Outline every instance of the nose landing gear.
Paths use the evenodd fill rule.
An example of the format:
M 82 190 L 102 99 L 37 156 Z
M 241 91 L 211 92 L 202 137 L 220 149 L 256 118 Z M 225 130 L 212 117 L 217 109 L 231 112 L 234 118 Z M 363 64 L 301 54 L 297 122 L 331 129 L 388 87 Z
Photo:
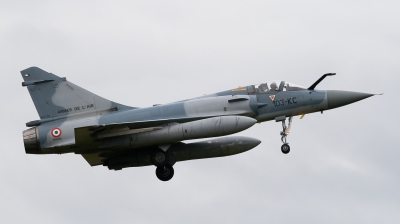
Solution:
M 281 149 L 282 153 L 287 154 L 290 152 L 290 147 L 288 142 L 287 141 L 287 136 L 289 135 L 291 127 L 292 121 L 292 117 L 289 117 L 289 123 L 287 127 L 286 124 L 286 118 L 280 121 L 282 121 L 282 125 L 283 131 L 280 132 L 281 138 L 282 143 L 283 141 L 283 146 L 282 144 Z

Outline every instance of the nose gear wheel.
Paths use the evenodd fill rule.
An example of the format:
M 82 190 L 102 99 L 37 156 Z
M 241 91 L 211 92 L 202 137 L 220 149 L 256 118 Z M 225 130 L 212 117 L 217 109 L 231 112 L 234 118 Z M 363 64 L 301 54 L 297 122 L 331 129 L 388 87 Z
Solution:
M 281 149 L 282 153 L 287 154 L 290 152 L 290 146 L 287 144 L 283 144 L 281 147 Z

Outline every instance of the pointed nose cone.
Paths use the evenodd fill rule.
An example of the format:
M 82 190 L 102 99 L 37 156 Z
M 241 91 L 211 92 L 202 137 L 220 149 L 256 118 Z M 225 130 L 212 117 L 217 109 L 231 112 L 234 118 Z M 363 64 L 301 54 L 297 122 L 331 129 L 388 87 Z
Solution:
M 332 90 L 327 90 L 328 109 L 331 109 L 347 105 L 364 99 L 373 96 L 374 94 L 363 93 L 357 92 L 344 91 Z

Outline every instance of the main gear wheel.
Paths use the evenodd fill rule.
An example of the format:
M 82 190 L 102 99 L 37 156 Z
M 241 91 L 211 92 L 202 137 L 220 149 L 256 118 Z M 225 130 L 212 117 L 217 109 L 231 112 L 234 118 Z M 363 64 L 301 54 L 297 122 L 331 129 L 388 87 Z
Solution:
M 164 165 L 166 166 L 161 166 L 157 167 L 156 171 L 156 175 L 159 180 L 164 181 L 169 181 L 174 175 L 174 170 L 172 166 L 170 165 Z

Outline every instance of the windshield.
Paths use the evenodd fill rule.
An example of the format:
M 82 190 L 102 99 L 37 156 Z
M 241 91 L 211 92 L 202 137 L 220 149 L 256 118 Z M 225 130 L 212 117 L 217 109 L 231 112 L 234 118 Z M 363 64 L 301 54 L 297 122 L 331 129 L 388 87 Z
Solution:
M 286 82 L 285 85 L 284 89 L 287 91 L 295 91 L 302 90 L 306 90 L 307 88 L 294 84 Z
M 298 85 L 283 81 L 278 80 L 274 80 L 274 81 L 267 82 L 260 84 L 255 85 L 256 91 L 258 93 L 274 92 L 279 91 L 294 91 L 303 90 L 307 89 L 303 87 Z

